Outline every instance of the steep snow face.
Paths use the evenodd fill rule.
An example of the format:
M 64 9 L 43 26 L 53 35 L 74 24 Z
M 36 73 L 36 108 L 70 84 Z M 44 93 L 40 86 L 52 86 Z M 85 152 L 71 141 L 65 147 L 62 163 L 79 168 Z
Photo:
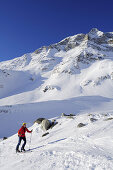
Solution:
M 49 46 L 45 46 L 39 49 L 32 53 L 26 54 L 21 57 L 9 61 L 1 62 L 0 65 L 0 105 L 6 105 L 6 103 L 13 104 L 18 104 L 27 103 L 50 100 L 56 100 L 67 99 L 73 97 L 88 95 L 98 95 L 108 97 L 113 97 L 113 93 L 111 93 L 113 86 L 113 33 L 104 33 L 94 28 L 87 34 L 79 34 L 74 36 L 68 37 L 58 43 Z M 2 73 L 5 71 L 7 73 Z

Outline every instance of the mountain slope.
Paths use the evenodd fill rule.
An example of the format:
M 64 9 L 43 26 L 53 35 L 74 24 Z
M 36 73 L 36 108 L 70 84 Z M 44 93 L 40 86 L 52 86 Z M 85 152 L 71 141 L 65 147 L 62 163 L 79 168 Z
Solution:
M 108 97 L 113 97 L 111 91 L 113 87 L 113 33 L 104 33 L 96 29 L 92 29 L 88 34 L 79 34 L 74 36 L 68 37 L 60 42 L 47 47 L 43 47 L 39 49 L 34 52 L 12 60 L 3 62 L 0 63 L 0 72 L 1 76 L 0 85 L 0 91 L 3 91 L 0 94 L 0 105 L 4 105 L 9 101 L 9 105 L 16 104 L 20 104 L 50 100 L 58 100 L 67 99 L 71 97 L 83 96 L 92 95 L 98 95 Z M 3 74 L 4 70 L 8 74 L 12 74 L 10 75 L 14 78 L 13 81 L 9 75 L 4 80 L 3 76 L 6 76 Z M 18 85 L 15 86 L 14 80 Z M 9 83 L 10 85 L 10 90 L 9 87 Z
M 113 120 L 108 120 L 113 116 L 113 112 L 105 113 L 101 113 L 95 114 L 97 113 L 79 115 L 71 119 L 63 117 L 61 118 L 55 118 L 58 123 L 53 129 L 48 130 L 49 134 L 43 138 L 42 136 L 43 132 L 38 124 L 34 124 L 30 129 L 34 129 L 33 130 L 32 138 L 30 147 L 32 152 L 29 152 L 17 154 L 15 153 L 15 149 L 18 139 L 17 134 L 11 137 L 5 141 L 0 142 L 0 168 L 4 170 L 11 169 L 19 170 L 20 169 L 26 169 L 24 170 L 33 169 L 47 170 L 55 169 L 53 170 L 62 169 L 78 169 L 82 170 L 82 169 L 86 170 L 91 169 L 102 169 L 111 170 L 113 166 L 113 155 L 112 150 L 113 144 L 112 140 L 113 126 Z M 27 142 L 26 149 L 29 149 L 30 139 L 30 134 L 27 134 Z M 80 128 L 77 127 L 80 122 L 85 123 L 85 126 Z M 95 118 L 95 122 L 90 121 L 91 118 Z M 109 145 L 108 143 L 109 140 Z
M 4 170 L 11 169 L 19 170 L 22 169 L 37 169 L 44 170 L 61 169 L 98 170 L 111 170 L 113 166 L 113 155 L 112 151 L 113 145 L 112 139 L 113 127 L 113 51 L 113 33 L 104 33 L 94 28 L 87 34 L 80 34 L 66 38 L 58 43 L 45 47 L 45 46 L 32 53 L 26 54 L 21 57 L 8 61 L 0 62 L 0 142 L 0 169 Z M 32 152 L 30 152 L 19 154 L 15 154 L 15 150 L 18 139 L 17 132 L 23 122 L 27 122 L 27 126 L 33 129 L 31 148 Z M 42 137 L 43 132 L 38 124 L 32 124 L 36 119 L 42 117 L 49 119 L 54 118 L 59 123 L 52 129 L 48 129 L 48 136 Z M 61 113 L 72 114 L 76 115 L 72 120 L 65 117 L 61 117 Z M 29 149 L 30 139 L 30 134 L 27 134 L 27 142 L 26 149 Z M 78 123 L 84 123 L 83 127 L 78 128 Z M 9 138 L 6 140 L 2 140 L 5 136 Z

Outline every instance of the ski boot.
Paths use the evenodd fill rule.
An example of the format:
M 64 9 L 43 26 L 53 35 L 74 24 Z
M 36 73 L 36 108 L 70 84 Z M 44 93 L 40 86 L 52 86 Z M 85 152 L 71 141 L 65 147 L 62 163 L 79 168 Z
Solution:
M 21 152 L 25 152 L 26 150 L 23 148 L 21 148 Z
M 17 149 L 16 152 L 17 153 L 19 153 L 21 151 Z

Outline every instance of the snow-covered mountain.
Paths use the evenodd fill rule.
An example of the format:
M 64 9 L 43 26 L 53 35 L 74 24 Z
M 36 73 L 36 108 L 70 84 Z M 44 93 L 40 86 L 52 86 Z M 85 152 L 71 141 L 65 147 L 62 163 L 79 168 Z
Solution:
M 0 105 L 6 105 L 7 103 L 11 105 L 17 104 L 32 103 L 41 101 L 54 100 L 59 100 L 66 99 L 79 96 L 95 95 L 99 95 L 107 97 L 113 97 L 113 93 L 111 93 L 113 86 L 113 33 L 104 33 L 94 28 L 87 34 L 79 34 L 74 36 L 68 37 L 58 43 L 45 47 L 45 46 L 39 49 L 32 53 L 26 54 L 21 57 L 9 61 L 1 62 L 0 65 Z
M 97 102 L 97 108 L 101 101 L 106 102 L 112 100 L 113 96 L 113 32 L 104 33 L 95 28 L 94 28 L 87 34 L 80 34 L 73 36 L 68 37 L 58 43 L 49 46 L 45 46 L 37 50 L 32 53 L 26 54 L 21 57 L 13 59 L 8 61 L 0 62 L 0 110 L 1 116 L 6 112 L 11 113 L 17 116 L 20 123 L 22 120 L 20 113 L 24 115 L 23 122 L 27 111 L 29 116 L 27 120 L 29 123 L 31 119 L 36 118 L 37 112 L 45 115 L 50 118 L 50 114 L 52 117 L 60 115 L 64 111 L 68 113 L 73 112 L 80 113 L 80 111 L 85 110 L 92 109 L 93 104 Z M 1 120 L 1 126 L 5 120 L 6 124 L 12 118 L 7 118 L 2 121 L 3 116 Z M 9 132 L 9 128 L 7 126 L 6 131 L 6 135 L 13 134 L 13 130 Z M 11 124 L 11 128 L 16 127 L 16 130 L 18 126 L 15 122 L 13 127 Z M 32 103 L 33 107 L 30 107 Z M 75 104 L 77 102 L 80 104 Z M 90 103 L 90 106 L 87 104 Z M 85 100 L 87 101 L 85 104 Z M 9 105 L 11 106 L 9 109 Z M 111 103 L 110 108 L 111 110 Z
M 29 170 L 30 169 L 50 170 L 57 169 L 66 170 L 64 169 L 81 170 L 111 170 L 113 166 L 113 155 L 112 151 L 113 145 L 112 139 L 113 127 L 113 52 L 113 32 L 104 33 L 95 28 L 86 34 L 80 34 L 68 37 L 58 43 L 49 46 L 45 46 L 33 52 L 8 61 L 0 62 L 0 139 L 0 169 L 4 170 L 9 169 L 14 169 L 18 170 L 23 169 Z M 23 122 L 27 122 L 27 126 L 33 129 L 31 148 L 33 152 L 22 154 L 15 156 L 15 149 L 18 138 L 17 134 L 15 135 Z M 32 124 L 36 119 L 41 117 L 49 119 L 55 118 L 58 123 L 54 128 L 48 130 L 48 136 L 42 137 L 43 132 L 38 124 Z M 68 119 L 65 117 L 60 117 L 62 112 L 68 114 L 72 113 L 76 115 L 73 119 Z M 26 149 L 29 148 L 30 137 L 28 133 Z M 84 127 L 78 128 L 78 123 L 83 123 Z M 9 137 L 6 141 L 1 141 L 4 136 Z

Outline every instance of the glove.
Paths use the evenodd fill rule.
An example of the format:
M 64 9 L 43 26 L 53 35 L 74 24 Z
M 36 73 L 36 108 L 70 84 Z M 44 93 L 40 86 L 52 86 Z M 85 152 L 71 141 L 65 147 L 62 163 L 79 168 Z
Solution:
M 21 133 L 18 133 L 18 137 L 21 137 Z
M 33 130 L 33 128 L 31 131 L 32 134 Z

